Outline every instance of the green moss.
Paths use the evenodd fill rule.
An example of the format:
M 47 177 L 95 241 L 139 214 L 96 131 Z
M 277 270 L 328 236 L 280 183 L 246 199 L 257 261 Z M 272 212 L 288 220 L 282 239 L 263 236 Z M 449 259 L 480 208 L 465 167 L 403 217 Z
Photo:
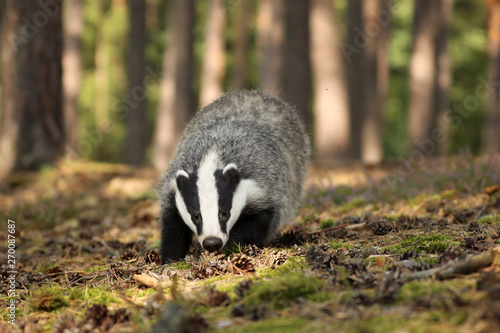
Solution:
M 74 287 L 69 289 L 67 293 L 69 300 L 88 301 L 89 304 L 102 304 L 117 303 L 118 300 L 108 288 L 102 287 L 90 287 L 92 288 L 85 287 Z
M 87 273 L 96 272 L 108 269 L 108 266 L 90 266 L 92 267 L 85 268 L 84 272 Z
M 355 198 L 349 202 L 348 203 L 341 206 L 338 209 L 340 213 L 346 213 L 354 209 L 355 208 L 359 207 L 365 203 L 362 199 L 359 198 Z
M 335 250 L 341 248 L 350 249 L 354 247 L 354 246 L 347 243 L 340 242 L 338 239 L 334 239 L 328 243 L 331 248 Z
M 414 301 L 422 297 L 429 295 L 445 295 L 449 292 L 450 297 L 454 296 L 457 290 L 457 289 L 466 290 L 468 289 L 473 290 L 476 283 L 474 279 L 455 279 L 457 280 L 443 281 L 430 280 L 420 281 L 413 281 L 403 285 L 397 298 L 398 301 L 405 303 L 409 301 Z
M 484 216 L 478 219 L 477 222 L 479 224 L 488 224 L 499 225 L 500 223 L 500 215 L 486 215 L 488 216 Z
M 332 220 L 322 220 L 320 223 L 320 224 L 319 228 L 322 229 L 328 228 L 333 226 L 335 222 Z
M 175 268 L 179 270 L 187 270 L 192 268 L 192 265 L 190 263 L 184 262 L 179 262 L 171 264 L 171 267 Z
M 399 254 L 403 253 L 406 251 L 414 251 L 418 252 L 423 251 L 427 253 L 442 253 L 452 247 L 460 246 L 461 242 L 446 235 L 440 234 L 425 236 L 412 236 L 403 240 L 399 243 L 388 247 L 385 249 L 394 253 Z
M 282 265 L 278 266 L 274 269 L 269 267 L 264 269 L 259 272 L 261 276 L 268 277 L 282 276 L 283 274 L 287 274 L 292 271 L 302 271 L 310 266 L 305 262 L 305 257 L 294 256 L 286 259 L 286 260 Z
M 63 289 L 58 286 L 45 286 L 30 292 L 29 303 L 31 308 L 35 311 L 46 311 L 50 312 L 59 308 L 68 306 L 68 297 L 63 295 Z
M 299 297 L 303 297 L 313 299 L 323 298 L 324 294 L 322 297 L 317 296 L 321 291 L 321 282 L 316 278 L 308 276 L 301 272 L 296 272 L 287 274 L 268 280 L 262 280 L 254 283 L 250 289 L 246 298 L 245 298 L 247 307 L 252 308 L 256 306 L 260 306 L 266 304 L 275 309 L 281 309 L 287 306 Z
M 251 333 L 272 332 L 287 333 L 291 333 L 298 332 L 307 322 L 306 320 L 299 318 L 282 317 L 280 318 L 276 318 L 264 320 L 256 322 L 251 322 L 247 325 L 242 327 L 235 327 L 233 326 L 222 330 L 218 330 L 218 332 L 226 332 Z

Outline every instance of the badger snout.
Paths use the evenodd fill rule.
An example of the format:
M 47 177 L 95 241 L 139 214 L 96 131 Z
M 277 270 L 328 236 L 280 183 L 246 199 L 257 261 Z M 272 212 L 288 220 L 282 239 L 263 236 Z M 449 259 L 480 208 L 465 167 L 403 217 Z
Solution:
M 210 252 L 214 252 L 219 250 L 222 248 L 223 244 L 222 240 L 220 238 L 216 237 L 209 237 L 204 240 L 203 241 L 202 245 L 204 249 Z

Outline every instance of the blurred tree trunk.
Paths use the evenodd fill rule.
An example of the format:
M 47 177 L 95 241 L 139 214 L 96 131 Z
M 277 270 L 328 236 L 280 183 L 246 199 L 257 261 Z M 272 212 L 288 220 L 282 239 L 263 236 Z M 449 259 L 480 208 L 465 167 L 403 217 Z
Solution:
M 145 17 L 146 13 L 146 0 L 128 0 L 129 16 L 129 31 L 128 35 L 129 39 L 128 62 L 128 84 L 129 86 L 127 98 L 130 101 L 129 106 L 129 112 L 127 118 L 127 139 L 125 157 L 126 163 L 131 165 L 138 166 L 142 165 L 144 162 L 147 145 L 146 139 L 147 135 L 147 96 L 146 87 L 144 83 L 146 75 L 145 47 L 147 38 Z
M 180 137 L 190 115 L 194 109 L 192 84 L 193 74 L 193 31 L 195 18 L 194 13 L 194 0 L 171 0 L 170 5 L 170 13 L 169 26 L 167 30 L 167 40 L 163 66 L 163 74 L 160 92 L 161 96 L 158 109 L 155 133 L 153 157 L 153 163 L 156 169 L 163 171 L 167 166 L 174 153 L 177 142 Z
M 62 60 L 63 38 L 61 13 L 62 9 L 60 4 L 56 2 L 49 5 L 29 0 L 7 0 L 2 31 L 2 91 L 1 102 L 2 108 L 0 124 L 0 152 L 2 163 L 0 163 L 0 180 L 16 169 L 36 169 L 42 165 L 56 161 L 63 151 L 65 137 L 64 132 L 62 102 Z M 39 28 L 36 24 L 40 26 L 43 21 L 43 27 Z
M 440 93 L 441 89 L 439 85 L 440 70 L 438 59 L 438 50 L 437 41 L 440 34 L 441 27 L 442 13 L 441 7 L 442 1 L 426 0 L 415 1 L 413 47 L 411 56 L 410 69 L 410 93 L 409 116 L 409 128 L 412 150 L 421 150 L 425 155 L 429 156 L 435 154 L 437 150 L 436 133 L 437 128 L 438 110 L 436 94 Z
M 485 121 L 485 133 L 483 147 L 484 153 L 496 153 L 500 152 L 500 0 L 485 0 L 489 9 L 488 14 L 488 34 L 489 44 L 488 51 L 489 57 L 488 72 L 491 92 L 489 98 L 488 109 Z
M 349 117 L 349 109 L 343 64 L 339 47 L 340 43 L 335 9 L 331 0 L 311 0 L 310 22 L 311 52 L 314 104 L 313 108 L 314 116 L 315 140 L 315 149 L 316 159 L 320 161 L 346 157 L 348 151 L 350 122 Z
M 382 69 L 387 70 L 387 39 L 384 41 L 381 37 L 387 37 L 389 27 L 387 21 L 382 21 L 382 0 L 364 0 L 363 5 L 363 25 L 366 36 L 365 45 L 361 52 L 365 66 L 366 71 L 362 79 L 365 87 L 364 91 L 366 95 L 363 99 L 363 111 L 361 139 L 361 161 L 366 164 L 377 164 L 381 162 L 383 158 L 383 144 L 382 93 L 379 86 L 379 72 L 386 80 L 385 85 L 387 82 L 388 72 L 382 73 Z
M 364 82 L 366 74 L 366 64 L 363 58 L 363 51 L 366 41 L 362 34 L 360 27 L 364 27 L 363 20 L 362 0 L 351 0 L 347 2 L 347 41 L 342 47 L 342 49 L 347 68 L 348 97 L 349 101 L 350 119 L 350 138 L 349 157 L 356 159 L 361 159 L 362 135 L 365 107 L 364 100 L 366 95 L 365 91 L 366 87 Z
M 382 116 L 386 112 L 389 86 L 390 67 L 389 62 L 389 49 L 390 33 L 392 26 L 392 16 L 390 9 L 393 0 L 379 0 L 379 16 L 378 16 L 380 28 L 380 32 L 377 43 L 377 83 L 380 107 Z
M 284 0 L 260 0 L 257 15 L 257 47 L 259 55 L 259 65 L 260 89 L 277 96 L 280 96 L 280 75 L 282 68 L 282 57 L 284 38 Z
M 249 0 L 240 0 L 237 9 L 236 18 L 234 24 L 235 37 L 234 42 L 234 62 L 230 85 L 234 89 L 240 89 L 244 88 L 245 84 L 246 65 L 248 60 L 247 26 L 249 19 L 251 8 Z
M 203 107 L 217 99 L 223 92 L 223 83 L 225 71 L 225 27 L 226 15 L 224 5 L 220 0 L 209 0 L 209 12 L 207 26 L 205 32 L 205 51 L 203 59 L 202 73 L 200 79 L 201 88 L 200 95 L 200 106 Z
M 64 113 L 66 140 L 66 147 L 65 152 L 68 157 L 73 158 L 77 158 L 78 123 L 79 113 L 78 101 L 80 92 L 82 77 L 82 70 L 81 41 L 83 29 L 83 19 L 84 21 L 83 4 L 84 0 L 67 0 L 65 5 L 64 26 L 64 42 L 63 65 Z
M 283 70 L 281 71 L 282 81 L 281 86 L 283 90 L 282 95 L 283 99 L 292 105 L 294 105 L 304 121 L 307 128 L 310 128 L 310 110 L 311 80 L 311 67 L 309 55 L 309 9 L 310 5 L 309 0 L 287 0 L 284 11 L 285 29 L 285 33 L 283 51 Z
M 389 11 L 390 0 L 354 0 L 348 2 L 348 29 L 347 42 L 342 47 L 347 64 L 349 91 L 349 101 L 351 117 L 350 154 L 352 158 L 359 159 L 366 164 L 379 164 L 383 158 L 383 113 L 386 103 L 389 75 L 388 47 L 390 27 L 392 16 Z
M 448 51 L 448 43 L 453 7 L 453 0 L 442 0 L 440 6 L 440 12 L 439 29 L 436 41 L 436 55 L 437 77 L 437 82 L 438 88 L 435 94 L 435 105 L 437 116 L 437 127 L 441 130 L 443 137 L 449 138 L 441 142 L 437 142 L 437 150 L 440 155 L 446 155 L 449 151 L 451 136 L 451 122 L 449 110 L 450 108 L 450 101 L 449 97 L 452 80 L 452 73 L 450 57 Z

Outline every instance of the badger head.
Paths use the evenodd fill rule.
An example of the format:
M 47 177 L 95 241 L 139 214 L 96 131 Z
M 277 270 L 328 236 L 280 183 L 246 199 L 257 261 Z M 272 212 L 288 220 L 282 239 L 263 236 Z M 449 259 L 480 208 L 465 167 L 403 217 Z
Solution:
M 219 167 L 221 163 L 216 153 L 210 152 L 201 162 L 198 169 L 190 173 L 183 170 L 177 171 L 175 179 L 175 200 L 177 208 L 184 222 L 196 235 L 199 242 L 204 249 L 210 251 L 217 251 L 225 246 L 229 238 L 230 231 L 237 221 L 246 205 L 260 196 L 261 191 L 255 182 L 249 179 L 242 179 L 236 163 L 229 163 L 223 167 Z

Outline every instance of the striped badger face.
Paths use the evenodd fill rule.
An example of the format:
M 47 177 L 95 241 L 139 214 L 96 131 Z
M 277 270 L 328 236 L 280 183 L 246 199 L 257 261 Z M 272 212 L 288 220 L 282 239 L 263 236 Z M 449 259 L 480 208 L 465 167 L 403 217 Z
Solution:
M 199 242 L 206 251 L 217 251 L 225 246 L 229 238 L 230 231 L 237 221 L 245 206 L 258 195 L 260 191 L 255 182 L 247 179 L 241 179 L 237 166 L 233 163 L 228 164 L 222 168 L 219 168 L 220 162 L 218 156 L 215 152 L 209 152 L 202 160 L 197 171 L 190 173 L 180 169 L 176 174 L 175 183 L 176 187 L 175 200 L 177 208 L 184 222 L 196 235 Z

